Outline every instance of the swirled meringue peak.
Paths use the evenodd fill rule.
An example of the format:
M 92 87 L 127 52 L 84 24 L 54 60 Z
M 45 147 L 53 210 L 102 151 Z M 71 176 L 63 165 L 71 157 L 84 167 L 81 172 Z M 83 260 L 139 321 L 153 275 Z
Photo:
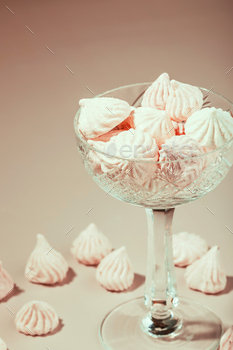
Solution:
M 201 91 L 197 87 L 187 84 L 186 84 L 173 80 L 171 82 L 171 87 L 170 94 L 167 100 L 166 107 L 166 111 L 172 120 L 178 122 L 186 121 L 194 112 L 201 109 L 203 102 L 203 96 Z
M 37 234 L 37 242 L 36 246 L 32 252 L 27 262 L 25 270 L 25 275 L 27 279 L 31 282 L 41 284 L 51 284 L 61 283 L 65 278 L 67 274 L 69 267 L 66 261 L 63 256 L 52 247 L 50 245 L 42 234 Z
M 96 273 L 96 279 L 102 286 L 108 290 L 113 291 L 123 291 L 129 288 L 132 284 L 134 279 L 134 275 L 132 265 L 126 252 L 125 246 L 120 248 L 110 253 L 102 260 L 97 268 Z
M 204 157 L 196 157 L 201 155 L 205 153 L 195 140 L 186 135 L 182 135 L 180 136 L 174 136 L 170 139 L 166 140 L 165 144 L 163 144 L 161 150 L 159 151 L 160 155 L 159 160 L 164 162 L 161 165 L 161 174 L 164 180 L 171 183 L 179 188 L 183 188 L 187 186 L 193 182 L 202 172 L 205 166 L 205 161 Z M 170 162 L 172 161 L 178 161 L 176 162 Z
M 173 249 L 174 265 L 182 267 L 187 266 L 194 262 L 196 260 L 200 258 L 207 252 L 208 248 L 208 246 L 205 240 L 198 235 L 186 232 L 181 232 L 181 233 L 173 235 Z
M 233 326 L 227 329 L 227 330 L 223 335 L 220 341 L 220 345 L 219 350 L 233 350 Z
M 214 246 L 201 258 L 192 263 L 191 265 L 186 268 L 185 277 L 188 287 L 195 290 L 198 290 L 204 293 L 215 294 L 225 289 L 227 280 L 226 275 L 221 262 L 219 250 L 219 246 Z
M 82 99 L 78 102 L 81 107 L 81 112 L 79 118 L 78 124 L 78 128 L 84 137 L 93 139 L 106 133 L 115 127 L 122 122 L 130 115 L 131 109 L 127 102 L 116 98 L 108 97 L 98 97 L 100 98 Z
M 230 113 L 219 108 L 212 107 L 210 108 L 205 108 L 201 110 L 194 113 L 187 121 L 185 128 L 186 134 L 195 139 L 201 146 L 210 151 L 220 147 L 223 145 L 233 137 L 233 119 Z
M 0 350 L 7 350 L 7 347 L 4 341 L 0 338 Z
M 25 304 L 19 311 L 16 316 L 15 321 L 16 327 L 18 331 L 27 335 L 37 336 L 38 335 L 44 335 L 49 333 L 55 330 L 59 324 L 59 318 L 56 312 L 50 305 L 45 302 L 39 301 L 33 301 Z
M 152 107 L 160 110 L 164 110 L 166 105 L 167 100 L 170 92 L 170 84 L 171 86 L 169 75 L 166 73 L 162 73 L 155 81 L 144 93 L 141 105 L 143 107 Z
M 5 298 L 6 294 L 7 296 L 12 289 L 13 291 L 14 283 L 11 277 L 6 270 L 2 268 L 2 264 L 0 261 L 0 300 L 4 298 Z
M 95 224 L 91 223 L 85 230 L 81 232 L 79 236 L 75 239 L 72 245 L 71 251 L 74 257 L 80 262 L 86 265 L 96 265 L 108 254 L 112 251 L 112 246 L 106 236 L 100 232 Z
M 171 119 L 167 115 L 165 111 L 161 110 L 157 110 L 153 108 L 149 107 L 138 107 L 134 112 L 134 126 L 136 130 L 140 130 L 144 132 L 148 132 L 156 141 L 156 145 L 157 144 L 159 148 L 168 139 L 175 135 L 174 128 Z

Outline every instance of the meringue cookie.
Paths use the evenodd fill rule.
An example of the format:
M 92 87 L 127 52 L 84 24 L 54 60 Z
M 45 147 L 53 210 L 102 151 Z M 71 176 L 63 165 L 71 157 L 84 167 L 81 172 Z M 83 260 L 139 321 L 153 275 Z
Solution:
M 111 130 L 105 134 L 102 135 L 97 137 L 98 138 L 92 139 L 95 141 L 99 141 L 106 142 L 110 141 L 113 136 L 117 136 L 119 133 L 123 131 L 123 130 L 115 128 Z
M 189 265 L 195 261 L 196 260 L 200 258 L 207 252 L 208 248 L 208 246 L 205 240 L 198 235 L 194 234 L 191 234 L 187 232 L 181 232 L 181 233 L 173 235 L 173 251 L 174 263 L 176 266 L 180 266 L 183 267 Z
M 37 234 L 37 242 L 36 246 L 32 252 L 27 262 L 25 270 L 25 276 L 30 282 L 42 284 L 53 284 L 62 282 L 65 278 L 68 271 L 69 267 L 66 261 L 63 256 L 52 247 L 49 244 L 45 238 L 42 234 Z
M 134 116 L 133 120 L 135 129 L 138 130 L 138 129 L 144 132 L 148 132 L 156 141 L 156 145 L 157 144 L 159 148 L 168 139 L 175 135 L 174 127 L 170 119 L 167 115 L 165 111 L 159 110 L 149 107 L 146 108 L 140 107 L 134 111 Z
M 113 291 L 122 291 L 128 289 L 132 284 L 134 279 L 134 275 L 132 266 L 126 251 L 125 246 L 114 251 L 109 254 L 102 260 L 97 268 L 96 273 L 96 278 L 99 283 L 108 290 Z
M 108 254 L 112 251 L 112 246 L 107 237 L 100 232 L 94 223 L 91 223 L 85 230 L 81 232 L 79 236 L 75 239 L 72 245 L 71 251 L 74 257 L 80 262 L 87 265 L 96 265 Z
M 162 73 L 157 79 L 146 91 L 143 97 L 141 105 L 143 107 L 152 107 L 160 110 L 164 110 L 166 105 L 167 100 L 170 92 L 170 84 L 171 86 L 169 75 L 166 73 Z
M 172 79 L 171 84 L 170 94 L 167 100 L 166 107 L 166 111 L 172 120 L 178 122 L 186 121 L 194 112 L 201 109 L 203 102 L 203 96 L 201 91 L 197 87 L 187 84 L 186 84 L 173 80 Z
M 129 104 L 125 101 L 114 98 L 108 97 L 98 97 L 100 98 L 82 99 L 80 100 L 79 105 L 82 107 L 78 122 L 78 128 L 81 133 L 87 138 L 95 138 L 104 134 L 105 134 L 119 124 L 129 116 L 131 111 Z
M 195 157 L 200 156 L 205 153 L 199 146 L 197 142 L 193 139 L 186 135 L 181 136 L 174 136 L 170 139 L 168 139 L 159 152 L 160 156 L 159 160 L 162 161 L 161 166 L 161 175 L 164 180 L 170 183 L 172 183 L 180 188 L 184 188 L 193 182 L 202 172 L 205 166 L 205 161 L 204 157 Z M 177 162 L 171 162 L 171 161 L 180 160 Z
M 15 320 L 16 327 L 18 331 L 27 335 L 44 335 L 49 333 L 56 329 L 59 324 L 59 318 L 56 312 L 50 305 L 45 302 L 39 301 L 32 301 L 24 305 L 17 314 Z
M 4 341 L 0 338 L 0 350 L 7 350 L 7 347 Z
M 194 113 L 188 120 L 185 126 L 185 130 L 186 134 L 195 139 L 201 146 L 210 151 L 220 147 L 223 145 L 233 137 L 233 119 L 229 112 L 224 111 L 219 108 L 212 107 L 210 108 L 205 108 L 201 110 Z
M 6 270 L 2 268 L 2 264 L 0 261 L 0 300 L 4 298 L 6 297 L 4 296 L 8 295 L 8 292 L 11 291 L 11 288 L 13 291 L 14 283 L 11 277 Z
M 186 268 L 185 277 L 188 287 L 192 289 L 202 291 L 200 292 L 214 294 L 219 292 L 225 289 L 227 280 L 226 275 L 224 270 L 220 259 L 219 248 L 218 246 L 214 246 L 201 258 L 192 263 L 191 265 Z
M 175 135 L 185 135 L 185 123 L 183 122 L 178 122 L 172 121 L 173 126 L 175 131 Z
M 220 341 L 220 346 L 219 350 L 233 350 L 233 326 L 227 329 L 227 330 L 223 335 Z

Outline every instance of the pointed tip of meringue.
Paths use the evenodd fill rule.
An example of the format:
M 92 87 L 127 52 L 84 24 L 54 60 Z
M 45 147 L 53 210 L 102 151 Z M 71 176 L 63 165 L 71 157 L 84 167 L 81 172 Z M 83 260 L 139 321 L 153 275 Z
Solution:
M 83 100 L 82 98 L 79 102 L 79 104 L 82 108 L 83 107 L 87 104 L 85 103 L 91 99 L 85 98 Z
M 126 251 L 126 247 L 125 246 L 121 246 L 123 247 L 117 249 L 117 250 L 120 254 L 120 252 L 125 252 Z

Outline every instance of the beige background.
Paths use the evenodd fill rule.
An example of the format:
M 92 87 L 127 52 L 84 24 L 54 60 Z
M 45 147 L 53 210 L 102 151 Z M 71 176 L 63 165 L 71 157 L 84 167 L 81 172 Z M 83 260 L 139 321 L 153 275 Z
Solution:
M 146 250 L 146 220 L 143 209 L 124 204 L 99 189 L 86 172 L 76 148 L 73 127 L 73 119 L 81 97 L 93 97 L 85 86 L 89 87 L 96 94 L 122 85 L 153 80 L 165 70 L 172 78 L 215 90 L 233 101 L 233 71 L 226 73 L 233 65 L 232 30 L 232 1 L 204 1 L 174 1 L 80 0 L 56 1 L 2 0 L 0 4 L 1 56 L 0 76 L 1 82 L 0 105 L 1 113 L 0 136 L 1 175 L 0 188 L 0 258 L 18 286 L 15 294 L 0 303 L 0 335 L 7 343 L 10 350 L 48 349 L 102 349 L 98 337 L 98 327 L 105 314 L 121 302 L 143 294 L 143 276 L 145 272 Z M 229 276 L 227 289 L 218 296 L 209 296 L 187 289 L 183 277 L 184 269 L 176 269 L 180 295 L 192 297 L 208 306 L 219 315 L 226 326 L 233 324 L 233 235 L 226 227 L 233 229 L 233 217 L 232 213 L 233 197 L 232 170 L 218 188 L 202 199 L 177 209 L 174 220 L 174 232 L 184 231 L 195 232 L 205 237 L 210 246 L 219 245 L 224 265 Z M 110 238 L 115 248 L 125 245 L 137 275 L 133 290 L 125 293 L 109 293 L 98 285 L 94 278 L 95 268 L 82 266 L 74 261 L 69 251 L 71 243 L 81 230 L 93 221 Z M 45 234 L 52 245 L 65 256 L 77 276 L 70 274 L 70 282 L 62 286 L 48 287 L 31 284 L 24 279 L 24 269 L 27 258 L 35 244 L 36 236 L 39 232 Z M 52 336 L 34 338 L 17 333 L 14 327 L 14 316 L 6 309 L 7 305 L 15 314 L 24 303 L 34 299 L 45 300 L 55 307 L 64 324 L 60 331 Z M 84 215 L 93 205 L 94 209 L 89 214 Z M 69 234 L 64 235 L 73 225 L 74 229 Z M 214 215 L 205 207 L 209 206 Z

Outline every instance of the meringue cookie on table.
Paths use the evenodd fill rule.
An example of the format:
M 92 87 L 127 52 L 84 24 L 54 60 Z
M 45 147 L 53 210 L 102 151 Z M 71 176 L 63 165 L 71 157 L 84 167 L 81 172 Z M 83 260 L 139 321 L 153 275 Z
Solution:
M 80 262 L 87 265 L 96 265 L 108 254 L 112 251 L 112 246 L 106 236 L 100 232 L 95 224 L 91 223 L 85 230 L 81 232 L 79 236 L 75 239 L 72 245 L 71 251 L 74 257 Z
M 165 111 L 161 110 L 157 110 L 153 108 L 149 107 L 138 107 L 133 114 L 134 118 L 133 119 L 134 126 L 136 130 L 140 130 L 144 132 L 148 132 L 156 141 L 156 145 L 157 144 L 159 148 L 168 139 L 175 135 L 174 128 L 171 119 L 167 115 Z
M 186 232 L 181 232 L 181 233 L 173 235 L 173 251 L 174 265 L 182 267 L 187 266 L 194 262 L 196 260 L 200 258 L 207 252 L 208 248 L 208 246 L 205 240 L 199 236 L 198 235 Z
M 220 341 L 220 345 L 219 350 L 233 350 L 233 326 L 231 326 L 231 327 L 227 329 L 225 333 L 223 335 Z
M 210 108 L 205 108 L 201 110 L 194 113 L 187 121 L 185 126 L 185 130 L 186 134 L 193 138 L 203 147 L 207 150 L 211 151 L 222 146 L 233 137 L 233 119 L 229 112 L 224 111 L 219 108 L 212 107 Z
M 0 261 L 0 300 L 4 298 L 5 298 L 5 296 L 9 294 L 9 291 L 13 290 L 14 284 L 14 283 L 11 277 L 6 270 L 2 267 L 2 263 Z
M 22 307 L 17 314 L 15 320 L 16 327 L 18 331 L 25 334 L 34 336 L 39 335 L 44 335 L 49 333 L 55 330 L 59 324 L 59 318 L 56 312 L 50 305 L 45 302 L 39 301 L 33 301 L 29 302 Z
M 93 139 L 106 133 L 115 127 L 122 122 L 130 115 L 131 109 L 128 103 L 125 101 L 110 97 L 100 97 L 98 98 L 82 99 L 78 102 L 81 107 L 81 111 L 78 122 L 78 128 L 80 132 L 84 135 L 84 137 Z
M 41 284 L 51 284 L 61 283 L 65 278 L 69 269 L 69 267 L 66 261 L 63 256 L 52 247 L 50 245 L 42 234 L 37 234 L 37 242 L 36 246 L 32 252 L 27 262 L 25 270 L 25 275 L 27 279 L 31 282 Z
M 172 79 L 171 84 L 170 94 L 167 100 L 166 107 L 166 111 L 172 120 L 178 122 L 186 121 L 194 112 L 201 109 L 203 102 L 203 96 L 201 91 L 197 87 L 187 84 L 186 84 L 173 80 Z
M 0 350 L 7 350 L 7 347 L 4 341 L 0 338 Z
M 151 107 L 155 108 L 159 110 L 164 110 L 166 105 L 167 100 L 170 93 L 170 84 L 171 86 L 169 75 L 166 73 L 162 73 L 155 81 L 144 93 L 141 105 L 143 107 Z
M 126 252 L 125 246 L 120 248 L 110 253 L 102 260 L 97 268 L 96 273 L 96 279 L 102 286 L 108 290 L 113 291 L 123 291 L 129 288 L 132 284 L 134 279 L 134 275 L 132 265 Z
M 186 268 L 185 277 L 188 287 L 195 290 L 198 290 L 204 293 L 215 294 L 225 289 L 227 280 L 225 271 L 224 271 L 220 257 L 219 250 L 219 246 L 214 246 L 201 258 L 192 263 L 191 265 Z

